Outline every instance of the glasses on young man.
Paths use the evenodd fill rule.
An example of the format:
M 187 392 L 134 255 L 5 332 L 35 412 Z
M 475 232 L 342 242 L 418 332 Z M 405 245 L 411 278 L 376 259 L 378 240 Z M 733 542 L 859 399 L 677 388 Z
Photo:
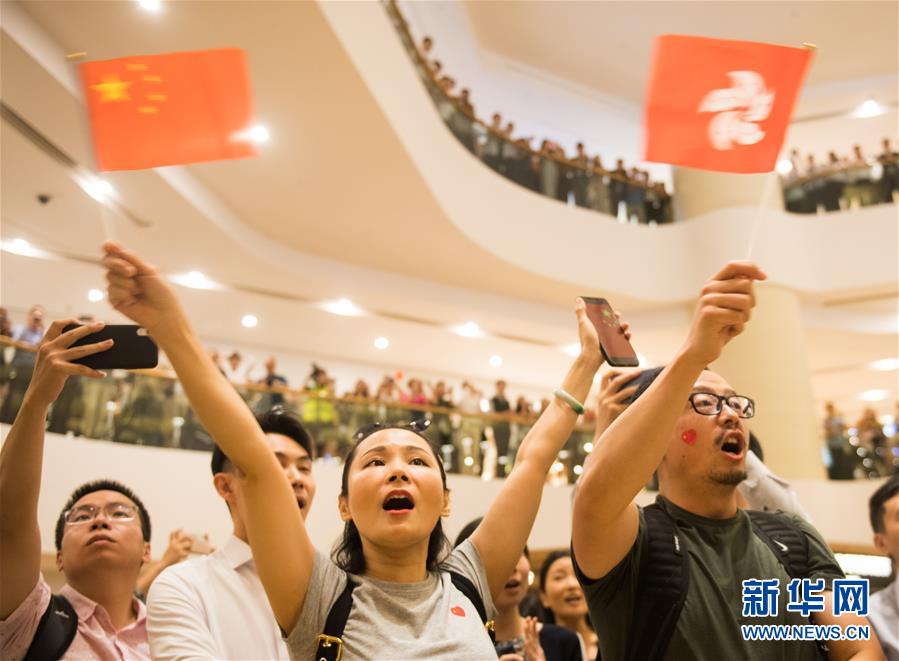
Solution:
M 725 403 L 738 417 L 746 419 L 755 416 L 755 403 L 751 398 L 740 395 L 731 395 L 723 396 L 707 392 L 695 392 L 690 395 L 689 400 L 692 407 L 697 414 L 713 416 L 720 414 Z
M 91 523 L 98 515 L 102 511 L 107 519 L 114 522 L 128 522 L 134 520 L 137 515 L 137 510 L 134 506 L 123 503 L 110 503 L 102 507 L 92 505 L 82 505 L 66 511 L 64 515 L 64 520 L 67 525 L 76 525 Z

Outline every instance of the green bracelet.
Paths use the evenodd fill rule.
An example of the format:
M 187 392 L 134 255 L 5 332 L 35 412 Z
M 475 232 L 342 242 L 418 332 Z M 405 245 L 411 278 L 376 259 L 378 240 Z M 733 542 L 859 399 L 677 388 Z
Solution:
M 585 410 L 583 405 L 571 395 L 564 390 L 560 388 L 553 391 L 553 394 L 568 404 L 573 411 L 579 415 L 583 414 Z

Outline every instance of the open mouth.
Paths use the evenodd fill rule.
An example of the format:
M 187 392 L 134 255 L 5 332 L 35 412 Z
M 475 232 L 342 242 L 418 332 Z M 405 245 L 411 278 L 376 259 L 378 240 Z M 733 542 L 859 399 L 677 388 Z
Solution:
M 742 434 L 738 432 L 730 432 L 726 434 L 721 446 L 721 451 L 731 459 L 738 460 L 743 458 L 745 451 Z
M 563 600 L 567 604 L 565 605 L 574 606 L 579 605 L 583 601 L 583 597 L 579 594 L 567 595 Z
M 504 585 L 504 589 L 509 590 L 514 590 L 518 588 L 521 584 L 519 580 L 515 579 L 508 582 Z
M 299 497 L 297 499 L 296 498 L 299 509 L 304 510 L 306 507 L 307 501 L 303 498 Z
M 389 493 L 382 506 L 385 511 L 396 513 L 401 513 L 411 511 L 414 507 L 414 503 L 410 495 L 404 491 L 393 491 Z

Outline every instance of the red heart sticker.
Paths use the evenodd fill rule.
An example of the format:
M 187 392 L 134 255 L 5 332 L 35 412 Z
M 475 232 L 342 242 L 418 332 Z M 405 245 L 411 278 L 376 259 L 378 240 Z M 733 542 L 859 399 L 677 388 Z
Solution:
M 459 606 L 453 606 L 451 609 L 451 613 L 457 616 L 461 617 L 465 617 L 465 612 L 463 608 Z

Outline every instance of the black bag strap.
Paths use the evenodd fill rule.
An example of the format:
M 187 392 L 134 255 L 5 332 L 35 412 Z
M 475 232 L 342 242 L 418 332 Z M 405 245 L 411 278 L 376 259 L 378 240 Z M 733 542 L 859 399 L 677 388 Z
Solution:
M 754 532 L 772 551 L 784 567 L 791 578 L 807 578 L 810 572 L 809 567 L 809 546 L 807 536 L 787 516 L 779 512 L 747 510 Z
M 625 661 L 653 661 L 662 659 L 672 636 L 685 600 L 689 585 L 688 556 L 675 522 L 663 507 L 653 504 L 643 509 L 645 521 L 644 545 L 640 559 L 637 590 L 625 653 Z
M 804 532 L 786 515 L 781 511 L 774 512 L 755 510 L 747 510 L 754 532 L 772 551 L 791 578 L 806 578 L 810 577 L 809 556 L 809 542 Z M 815 642 L 819 659 L 828 659 L 829 649 L 825 640 L 819 640 Z
M 341 658 L 343 642 L 342 638 L 344 630 L 352 605 L 352 592 L 357 585 L 348 577 L 346 586 L 329 611 L 323 631 L 317 638 L 317 648 L 315 656 L 315 661 L 337 661 Z M 475 585 L 466 577 L 450 570 L 451 582 L 474 606 L 490 637 L 491 642 L 495 643 L 494 620 L 488 620 L 485 605 Z
M 78 616 L 74 609 L 65 597 L 58 595 L 51 595 L 49 603 L 40 620 L 31 643 L 22 661 L 56 661 L 63 656 L 70 646 L 77 632 Z
M 341 594 L 332 606 L 326 619 L 324 630 L 317 638 L 317 647 L 315 655 L 316 661 L 337 661 L 341 658 L 343 642 L 342 638 L 344 630 L 352 605 L 352 593 L 356 586 L 355 582 L 347 575 L 347 583 Z
M 494 620 L 488 620 L 486 609 L 480 594 L 475 585 L 466 577 L 454 571 L 449 571 L 452 583 L 456 588 L 460 592 L 470 601 L 475 608 L 490 637 L 492 643 L 496 643 Z

